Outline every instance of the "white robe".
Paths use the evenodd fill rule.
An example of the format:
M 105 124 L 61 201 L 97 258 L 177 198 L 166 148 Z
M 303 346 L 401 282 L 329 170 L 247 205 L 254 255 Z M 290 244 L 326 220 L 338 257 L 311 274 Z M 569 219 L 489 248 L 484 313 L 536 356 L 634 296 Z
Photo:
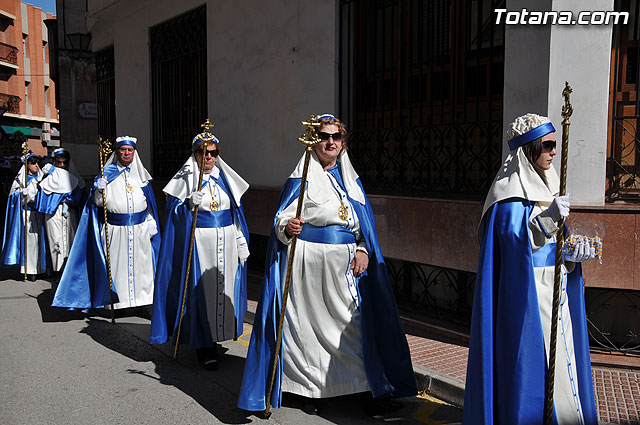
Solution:
M 68 216 L 64 217 L 62 213 L 62 206 L 58 207 L 53 215 L 45 214 L 45 225 L 49 246 L 49 250 L 52 262 L 52 267 L 54 271 L 60 271 L 65 261 L 69 254 L 73 240 L 75 236 L 79 218 L 75 208 L 70 207 L 68 210 Z
M 556 359 L 554 389 L 554 404 L 559 425 L 571 425 L 579 423 L 585 423 L 580 402 L 577 375 L 570 310 L 567 298 L 567 270 L 562 264 L 562 274 L 556 350 Z M 534 267 L 534 274 L 542 327 L 545 341 L 545 347 L 547 360 L 549 355 L 555 269 L 555 265 L 546 267 Z M 555 243 L 557 227 L 551 218 L 540 216 L 548 207 L 550 203 L 539 200 L 534 207 L 529 222 L 529 238 L 533 254 L 547 243 Z M 573 263 L 568 265 L 573 268 Z
M 238 242 L 245 239 L 240 229 L 234 224 L 220 228 L 196 228 L 195 238 L 201 275 L 199 282 L 204 290 L 206 308 L 212 341 L 217 342 L 233 339 L 235 335 L 235 305 L 234 301 L 235 285 L 235 278 L 238 265 Z M 204 196 L 198 211 L 211 211 L 210 205 L 213 198 L 219 203 L 219 211 L 231 210 L 231 202 L 228 196 L 210 177 L 205 175 L 203 181 L 207 182 L 202 191 Z M 218 168 L 214 168 L 214 174 L 219 174 Z
M 120 300 L 114 304 L 114 308 L 123 308 L 141 306 L 152 304 L 154 283 L 153 253 L 149 233 L 149 222 L 155 223 L 152 214 L 148 211 L 146 221 L 132 226 L 124 226 L 108 225 L 109 235 L 111 269 L 113 284 Z M 128 179 L 129 172 L 124 171 L 118 177 L 108 184 L 105 193 L 108 212 L 117 213 L 135 213 L 147 210 L 147 204 L 139 179 Z M 98 207 L 102 206 L 102 195 L 97 189 L 94 193 L 94 201 Z M 131 194 L 126 189 L 126 181 L 135 188 Z M 101 225 L 101 233 L 104 234 L 104 227 Z
M 46 269 L 41 268 L 40 247 L 40 238 L 45 237 L 40 232 L 43 221 L 43 214 L 34 209 L 27 211 L 27 274 L 37 274 L 46 273 Z M 30 189 L 31 196 L 35 197 L 38 190 L 38 185 L 43 176 L 42 170 L 39 170 L 37 179 L 32 179 L 27 187 Z M 23 166 L 14 181 L 12 186 L 12 190 L 17 190 L 21 191 L 24 186 L 24 168 Z M 21 219 L 21 226 L 24 221 L 24 210 L 21 203 L 21 209 L 20 213 Z M 20 265 L 20 273 L 24 274 L 25 267 Z M 30 203 L 31 207 L 35 204 Z
M 312 398 L 322 398 L 369 391 L 364 368 L 361 338 L 360 313 L 357 307 L 356 281 L 350 268 L 357 248 L 357 244 L 324 244 L 305 241 L 298 238 L 293 265 L 293 278 L 291 283 L 284 324 L 282 357 L 283 363 L 282 391 L 289 392 Z M 301 216 L 313 226 L 340 225 L 347 227 L 356 234 L 356 240 L 360 239 L 360 225 L 346 194 L 326 172 L 318 170 L 319 165 L 314 157 L 310 174 L 314 184 L 329 189 L 330 196 L 323 204 L 318 204 L 305 195 Z M 297 198 L 277 217 L 276 234 L 281 243 L 289 244 L 290 240 L 284 232 L 287 221 L 295 217 Z M 340 199 L 349 210 L 348 221 L 340 220 L 338 214 Z

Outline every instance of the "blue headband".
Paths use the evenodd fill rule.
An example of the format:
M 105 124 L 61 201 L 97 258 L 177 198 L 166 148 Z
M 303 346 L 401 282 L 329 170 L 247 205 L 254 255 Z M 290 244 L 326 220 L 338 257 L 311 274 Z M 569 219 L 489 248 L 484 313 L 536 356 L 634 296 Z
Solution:
M 319 115 L 316 117 L 316 121 L 318 121 L 322 119 L 326 119 L 330 118 L 336 120 L 335 116 L 331 114 L 321 114 L 323 115 Z
M 201 138 L 202 134 L 197 134 L 199 135 L 195 136 L 192 142 L 192 149 L 198 146 L 204 142 L 209 142 L 213 141 L 214 143 L 219 144 L 219 140 L 212 134 L 208 133 L 205 134 L 209 134 L 212 138 L 206 139 Z
M 69 152 L 67 151 L 63 148 L 60 148 L 53 151 L 53 153 L 54 157 L 59 155 L 63 155 L 70 156 Z
M 534 140 L 552 132 L 555 132 L 555 129 L 551 122 L 547 122 L 524 133 L 508 141 L 509 146 L 512 151 Z
M 40 158 L 39 156 L 33 153 L 29 153 L 29 155 L 28 153 L 25 159 L 26 160 L 30 159 L 32 157 Z M 24 161 L 23 162 L 24 164 Z
M 118 137 L 116 140 L 116 149 L 120 148 L 122 146 L 130 146 L 134 147 L 135 150 L 136 146 L 136 143 L 137 139 L 132 137 L 126 136 L 122 137 Z

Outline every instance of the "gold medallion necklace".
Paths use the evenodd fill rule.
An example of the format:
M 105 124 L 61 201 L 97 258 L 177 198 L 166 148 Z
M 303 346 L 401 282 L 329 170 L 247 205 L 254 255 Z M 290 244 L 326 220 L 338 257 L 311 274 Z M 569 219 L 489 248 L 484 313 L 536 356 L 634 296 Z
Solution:
M 211 211 L 218 211 L 219 209 L 219 205 L 218 201 L 215 200 L 214 194 L 211 188 L 210 181 L 211 183 L 211 178 L 210 178 L 207 185 L 209 191 L 212 199 L 209 206 Z M 214 191 L 217 184 L 215 180 L 213 181 L 214 187 Z
M 327 174 L 338 195 L 338 199 L 341 205 L 338 209 L 338 215 L 339 219 L 345 221 L 348 219 L 349 215 L 349 211 L 342 201 L 341 193 L 340 192 L 332 181 L 336 178 L 332 176 L 330 172 L 326 171 Z
M 128 193 L 133 193 L 135 189 L 132 185 L 129 184 L 126 175 L 126 169 L 123 173 L 125 181 L 125 188 Z

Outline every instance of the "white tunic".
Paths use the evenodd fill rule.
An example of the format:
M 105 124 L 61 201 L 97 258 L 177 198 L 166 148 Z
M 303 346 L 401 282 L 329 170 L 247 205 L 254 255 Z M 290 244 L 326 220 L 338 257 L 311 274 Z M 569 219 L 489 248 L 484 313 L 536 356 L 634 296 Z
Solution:
M 53 269 L 55 271 L 60 271 L 62 268 L 71 248 L 71 245 L 75 235 L 78 223 L 78 215 L 75 208 L 70 207 L 68 210 L 68 216 L 64 218 L 62 205 L 60 204 L 53 215 L 45 214 L 45 225 Z
M 562 271 L 560 306 L 558 320 L 554 390 L 554 404 L 559 425 L 569 425 L 585 423 L 580 402 L 572 328 L 571 314 L 567 297 L 567 271 L 563 264 Z M 547 267 L 534 267 L 534 273 L 542 327 L 545 340 L 545 348 L 548 360 L 550 341 L 553 297 L 555 266 Z M 555 234 L 557 227 L 551 218 L 537 218 L 539 214 L 546 210 L 550 203 L 541 201 L 536 203 L 529 221 L 529 237 L 533 253 L 548 243 L 556 243 Z
M 147 213 L 147 221 L 131 226 L 124 226 L 108 225 L 109 235 L 111 269 L 113 284 L 120 300 L 114 304 L 114 308 L 123 308 L 140 306 L 152 304 L 154 283 L 153 255 L 148 228 L 148 222 L 156 223 L 151 214 Z M 118 177 L 108 184 L 105 191 L 107 207 L 107 212 L 118 213 L 135 213 L 147 210 L 147 202 L 139 183 L 127 179 L 128 172 L 124 171 Z M 98 206 L 102 206 L 102 195 L 97 189 L 94 193 L 94 201 Z M 134 189 L 131 194 L 126 189 L 127 180 Z M 101 232 L 104 236 L 104 227 L 101 225 Z
M 244 237 L 240 229 L 232 224 L 221 228 L 196 228 L 195 239 L 201 275 L 198 284 L 203 286 L 204 291 L 207 315 L 212 339 L 215 343 L 235 338 L 235 305 L 234 301 L 235 283 L 235 278 L 238 265 L 238 257 L 237 240 Z M 209 175 L 205 175 L 202 180 L 206 183 L 202 191 L 204 196 L 198 211 L 211 211 L 210 205 L 213 198 L 218 202 L 219 211 L 231 211 L 231 202 L 228 196 Z M 216 174 L 220 173 L 216 170 Z
M 38 274 L 45 273 L 46 269 L 41 267 L 42 261 L 40 257 L 40 246 L 41 238 L 45 236 L 40 234 L 42 223 L 43 225 L 43 214 L 34 209 L 27 211 L 27 274 Z M 28 187 L 33 194 L 37 193 L 38 182 L 41 178 L 42 174 L 39 172 L 38 178 L 32 179 Z M 20 204 L 20 216 L 21 218 L 20 225 L 23 225 L 25 215 L 22 202 Z M 24 178 L 22 177 L 17 189 L 21 191 L 24 186 Z M 20 273 L 24 273 L 25 267 L 20 266 Z M 29 205 L 33 207 L 33 202 Z
M 283 347 L 282 351 L 283 365 L 282 390 L 308 397 L 319 398 L 369 391 L 363 362 L 360 321 L 360 313 L 357 307 L 356 281 L 350 268 L 357 248 L 357 244 L 326 244 L 310 242 L 298 239 L 293 264 L 293 272 L 283 331 Z M 320 206 L 305 195 L 302 214 L 306 222 L 315 226 L 322 226 L 338 224 L 350 228 L 356 235 L 356 241 L 360 238 L 360 225 L 346 194 L 325 171 L 324 181 L 316 182 L 330 186 L 334 196 Z M 284 231 L 287 221 L 295 216 L 297 198 L 277 217 L 276 234 L 281 243 L 289 244 L 290 240 Z M 341 201 L 350 210 L 347 221 L 339 220 L 338 213 Z

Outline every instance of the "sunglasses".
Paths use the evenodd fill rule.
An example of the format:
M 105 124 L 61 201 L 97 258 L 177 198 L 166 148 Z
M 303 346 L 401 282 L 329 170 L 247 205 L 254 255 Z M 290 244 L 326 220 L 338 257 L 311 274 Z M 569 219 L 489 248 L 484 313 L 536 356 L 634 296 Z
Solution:
M 206 150 L 205 152 L 205 156 L 211 156 L 215 158 L 216 157 L 218 157 L 219 153 L 220 152 L 216 149 L 214 150 Z
M 543 141 L 542 144 L 542 151 L 545 152 L 550 152 L 556 148 L 556 141 L 553 141 L 549 140 L 547 141 Z
M 343 136 L 342 133 L 338 132 L 334 133 L 320 132 L 319 131 L 318 136 L 320 140 L 325 141 L 329 140 L 331 138 L 335 141 L 341 141 Z
M 31 158 L 27 160 L 27 163 L 30 164 L 37 164 L 39 160 Z

